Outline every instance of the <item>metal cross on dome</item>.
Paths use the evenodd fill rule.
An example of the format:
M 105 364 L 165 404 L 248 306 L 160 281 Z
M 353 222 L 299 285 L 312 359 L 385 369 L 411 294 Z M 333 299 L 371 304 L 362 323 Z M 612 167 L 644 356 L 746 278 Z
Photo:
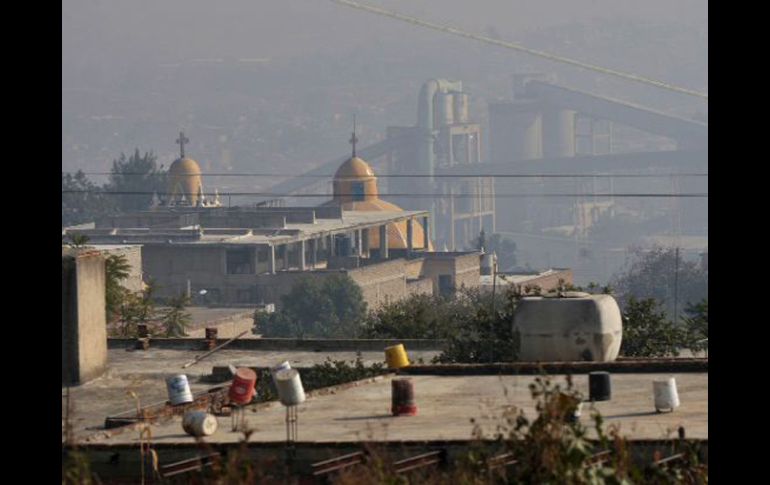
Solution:
M 180 158 L 184 158 L 185 157 L 184 148 L 184 144 L 189 142 L 189 139 L 185 137 L 183 132 L 180 131 L 179 137 L 176 141 L 176 143 L 180 145 Z
M 356 136 L 356 123 L 355 114 L 353 117 L 353 130 L 351 138 L 349 142 L 352 146 L 352 157 L 355 158 L 356 156 L 356 143 L 358 142 L 358 138 Z

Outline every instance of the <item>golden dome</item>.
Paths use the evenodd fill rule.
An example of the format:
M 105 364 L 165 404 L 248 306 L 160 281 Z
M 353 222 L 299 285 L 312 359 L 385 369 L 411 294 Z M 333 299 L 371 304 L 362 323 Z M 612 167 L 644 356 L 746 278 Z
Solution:
M 200 165 L 194 160 L 190 158 L 185 158 L 176 159 L 171 165 L 169 169 L 169 174 L 176 175 L 201 175 Z
M 168 173 L 168 194 L 171 200 L 175 202 L 180 202 L 183 195 L 186 202 L 190 205 L 196 205 L 200 194 L 202 194 L 202 189 L 201 172 L 199 164 L 194 160 L 190 158 L 181 158 L 174 161 L 170 167 Z
M 342 203 L 354 201 L 374 200 L 378 198 L 377 180 L 372 169 L 368 163 L 362 159 L 354 156 L 340 166 L 334 176 L 333 187 L 334 200 L 338 203 Z
M 403 212 L 403 209 L 394 204 L 378 198 L 377 199 L 355 202 L 346 202 L 340 205 L 344 211 L 377 212 Z M 407 221 L 387 224 L 388 238 L 388 245 L 389 249 L 407 249 Z M 424 246 L 424 230 L 422 225 L 419 221 L 415 220 L 413 224 L 412 245 L 414 249 L 426 249 Z M 369 248 L 379 248 L 379 229 L 369 229 Z M 431 241 L 429 239 L 427 251 L 433 251 L 434 249 Z
M 404 212 L 401 208 L 396 205 L 379 198 L 376 176 L 368 163 L 359 157 L 352 157 L 340 166 L 335 174 L 333 186 L 334 194 L 333 199 L 323 205 L 339 205 L 345 211 L 351 211 L 372 212 L 376 211 L 389 212 Z M 387 224 L 388 238 L 388 248 L 393 249 L 407 249 L 407 225 L 406 221 L 395 223 Z M 413 224 L 413 249 L 424 249 L 424 231 L 422 225 L 416 220 Z M 369 229 L 369 243 L 371 248 L 379 247 L 379 230 Z M 427 249 L 433 251 L 433 246 L 429 240 Z
M 334 176 L 335 179 L 345 179 L 354 178 L 358 179 L 363 178 L 369 178 L 374 177 L 374 173 L 369 164 L 359 157 L 352 157 L 340 166 Z

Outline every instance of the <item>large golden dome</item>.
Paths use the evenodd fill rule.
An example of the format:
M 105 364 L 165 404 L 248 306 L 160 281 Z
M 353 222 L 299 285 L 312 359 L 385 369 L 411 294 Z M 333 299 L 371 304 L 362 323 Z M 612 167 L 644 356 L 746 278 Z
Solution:
M 338 203 L 352 202 L 377 199 L 378 195 L 377 180 L 372 169 L 368 163 L 362 159 L 354 156 L 349 159 L 341 165 L 335 174 L 333 184 L 334 200 Z
M 365 178 L 374 177 L 374 173 L 369 164 L 359 157 L 352 157 L 341 165 L 336 172 L 334 176 L 335 179 L 360 178 Z
M 170 167 L 168 173 L 168 194 L 170 199 L 175 202 L 180 202 L 183 195 L 186 202 L 190 205 L 196 205 L 202 192 L 202 187 L 201 172 L 199 164 L 193 159 L 184 157 L 175 160 Z
M 387 212 L 403 212 L 401 208 L 394 204 L 379 198 L 376 176 L 368 163 L 359 157 L 353 156 L 341 165 L 335 174 L 333 184 L 333 199 L 325 205 L 339 205 L 345 211 L 351 211 L 372 212 L 376 211 Z M 407 249 L 407 222 L 401 222 L 388 224 L 388 248 L 393 249 Z M 413 225 L 412 248 L 433 250 L 432 243 L 428 240 L 428 248 L 424 248 L 424 231 L 422 225 L 416 220 Z M 369 230 L 369 241 L 370 247 L 379 247 L 379 230 Z

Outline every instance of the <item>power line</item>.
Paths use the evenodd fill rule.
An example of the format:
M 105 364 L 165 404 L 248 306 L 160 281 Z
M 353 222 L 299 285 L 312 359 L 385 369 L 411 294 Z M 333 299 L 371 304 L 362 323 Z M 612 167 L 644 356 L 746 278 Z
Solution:
M 414 17 L 349 0 L 330 0 L 335 3 L 403 21 L 412 24 L 502 47 L 527 53 L 531 55 L 601 73 L 668 90 L 702 98 L 708 100 L 708 95 L 691 89 L 679 87 L 672 84 L 630 73 L 620 71 L 595 65 L 539 50 L 528 48 L 518 44 L 464 31 L 453 27 L 430 22 Z
M 503 173 L 499 174 L 470 175 L 454 174 L 437 174 L 433 175 L 419 174 L 389 174 L 377 175 L 376 178 L 470 178 L 484 177 L 505 178 L 657 178 L 680 177 L 708 177 L 708 173 L 676 173 L 654 174 L 609 174 L 605 173 L 599 174 L 514 174 Z M 223 173 L 187 174 L 174 175 L 187 177 L 210 176 L 225 177 L 229 176 L 240 177 L 282 177 L 305 178 L 333 178 L 333 174 L 324 175 L 312 174 L 304 174 L 300 175 L 292 174 L 245 172 L 239 173 L 225 172 Z M 147 173 L 133 172 L 122 172 L 120 176 L 147 176 Z M 85 175 L 114 175 L 110 172 L 81 172 Z M 62 172 L 62 174 L 74 174 L 78 172 Z
M 595 197 L 652 198 L 708 198 L 708 193 L 539 193 L 541 194 L 531 193 L 464 194 L 403 193 L 380 193 L 380 197 L 441 198 L 492 198 L 503 197 L 507 198 L 530 197 L 582 197 L 591 196 Z M 219 196 L 245 196 L 280 198 L 311 197 L 333 197 L 331 193 L 305 193 L 301 194 L 258 192 L 218 192 Z M 116 191 L 72 190 L 62 190 L 62 194 L 85 194 L 108 195 L 153 195 L 158 193 L 151 191 Z M 360 195 L 361 194 L 337 194 L 341 197 Z

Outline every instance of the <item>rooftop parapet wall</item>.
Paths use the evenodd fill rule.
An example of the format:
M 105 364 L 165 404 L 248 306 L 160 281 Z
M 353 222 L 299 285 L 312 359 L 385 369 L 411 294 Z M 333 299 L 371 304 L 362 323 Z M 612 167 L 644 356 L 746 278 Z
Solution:
M 62 385 L 77 385 L 98 377 L 104 372 L 107 362 L 107 346 L 105 300 L 105 268 L 103 256 L 97 251 L 63 251 L 62 258 Z

